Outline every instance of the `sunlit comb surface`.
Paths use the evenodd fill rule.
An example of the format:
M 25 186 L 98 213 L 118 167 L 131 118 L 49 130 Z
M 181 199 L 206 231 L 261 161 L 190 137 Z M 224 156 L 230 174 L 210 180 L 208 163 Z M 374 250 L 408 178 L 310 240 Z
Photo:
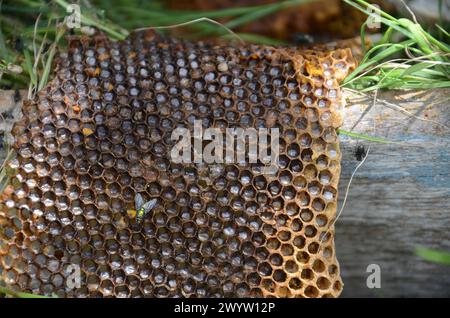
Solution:
M 10 286 L 24 291 L 48 295 L 55 293 L 60 297 L 174 297 L 254 297 L 267 296 L 290 297 L 334 297 L 339 295 L 343 287 L 335 254 L 333 220 L 336 212 L 337 190 L 340 168 L 340 153 L 336 129 L 341 123 L 339 109 L 342 105 L 339 83 L 355 65 L 348 50 L 327 52 L 253 46 L 212 46 L 202 43 L 191 43 L 163 37 L 148 32 L 133 35 L 123 42 L 111 42 L 103 38 L 72 40 L 69 51 L 60 56 L 54 80 L 34 100 L 24 103 L 22 120 L 14 127 L 16 158 L 9 163 L 13 173 L 13 193 L 2 202 L 0 213 L 0 263 L 3 280 Z M 169 155 L 174 143 L 171 139 L 172 130 L 181 126 L 192 129 L 195 119 L 202 121 L 204 127 L 278 127 L 280 132 L 280 153 L 278 173 L 273 176 L 261 174 L 262 164 L 174 164 Z M 134 210 L 135 193 L 141 193 L 146 199 L 158 197 L 158 203 L 144 219 L 140 228 L 132 228 L 128 210 Z M 79 265 L 81 270 L 81 287 L 71 289 L 67 284 L 70 265 Z

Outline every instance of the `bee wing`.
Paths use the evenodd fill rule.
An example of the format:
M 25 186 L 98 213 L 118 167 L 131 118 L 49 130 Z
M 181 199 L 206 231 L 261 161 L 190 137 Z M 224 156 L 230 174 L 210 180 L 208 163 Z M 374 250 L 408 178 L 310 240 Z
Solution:
M 144 200 L 141 194 L 137 193 L 135 197 L 135 209 L 138 210 L 142 208 L 144 204 Z
M 147 213 L 156 205 L 157 201 L 157 199 L 153 199 L 151 200 L 146 202 L 142 207 L 144 210 L 145 215 Z

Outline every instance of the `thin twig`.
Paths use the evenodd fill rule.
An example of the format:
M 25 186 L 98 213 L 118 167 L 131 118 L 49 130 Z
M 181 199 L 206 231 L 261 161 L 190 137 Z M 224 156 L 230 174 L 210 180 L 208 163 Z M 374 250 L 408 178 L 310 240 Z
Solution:
M 402 107 L 387 101 L 383 99 L 377 99 L 378 102 L 392 108 L 397 110 L 405 114 L 406 115 L 421 121 L 428 122 L 435 124 L 450 131 L 450 127 L 449 127 L 444 124 L 437 121 L 421 117 L 414 114 L 406 110 Z M 343 88 L 343 92 L 347 91 L 355 95 L 358 95 L 363 98 L 367 98 L 370 96 L 369 95 L 363 92 L 362 92 L 348 88 Z
M 321 240 L 319 246 L 319 251 L 323 244 L 323 240 L 327 237 L 327 235 L 332 228 L 340 217 L 346 205 L 347 200 L 350 188 L 351 185 L 354 177 L 359 168 L 364 164 L 369 154 L 371 147 L 369 144 L 365 157 L 362 160 L 357 166 L 354 170 L 347 185 L 345 193 L 343 202 L 341 208 L 338 213 L 334 219 L 330 224 L 328 227 L 326 232 L 322 235 Z
M 340 217 L 346 205 L 347 200 L 350 188 L 351 185 L 354 177 L 359 169 L 365 162 L 369 154 L 371 148 L 371 144 L 368 147 L 365 155 L 361 162 L 358 164 L 352 173 L 348 183 L 346 189 L 343 202 L 341 207 L 339 211 L 334 219 L 329 225 L 327 229 L 323 235 L 321 235 L 321 237 L 319 247 L 319 252 L 323 244 L 323 241 L 327 236 L 329 232 L 334 226 L 337 221 Z M 373 102 L 373 106 L 375 105 L 377 100 L 378 90 L 375 91 Z M 375 131 L 375 120 L 374 122 L 374 133 Z
M 166 26 L 145 27 L 136 29 L 133 31 L 142 31 L 156 29 L 171 29 L 188 25 L 200 22 L 209 22 L 219 26 L 223 28 L 229 33 L 234 36 L 244 45 L 245 41 L 237 34 L 229 28 L 227 27 L 223 24 L 219 22 L 212 19 L 205 17 L 201 17 L 203 18 L 200 18 L 185 22 L 177 24 Z
M 412 10 L 406 3 L 404 0 L 401 0 L 402 3 L 410 14 L 411 14 L 413 21 L 417 24 L 419 24 L 417 19 L 416 16 Z

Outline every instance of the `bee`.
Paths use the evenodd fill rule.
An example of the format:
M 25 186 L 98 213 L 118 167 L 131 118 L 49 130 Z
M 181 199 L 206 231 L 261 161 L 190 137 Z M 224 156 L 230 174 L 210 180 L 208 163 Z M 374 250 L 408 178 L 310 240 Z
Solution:
M 358 145 L 354 152 L 354 155 L 357 161 L 362 161 L 364 157 L 365 157 L 367 153 L 366 148 L 362 145 Z
M 20 93 L 19 89 L 15 89 L 13 97 L 14 99 L 14 101 L 16 104 L 20 102 L 22 98 Z
M 137 224 L 141 224 L 144 218 L 155 206 L 157 202 L 157 199 L 153 199 L 148 201 L 144 203 L 144 200 L 141 194 L 137 193 L 135 197 L 135 209 L 127 210 L 127 213 L 129 217 L 135 219 L 136 223 Z
M 297 45 L 309 45 L 314 43 L 315 41 L 314 37 L 312 35 L 303 33 L 295 33 L 292 38 L 293 43 Z
M 17 37 L 14 42 L 14 49 L 18 52 L 22 52 L 24 49 L 24 43 L 21 37 Z

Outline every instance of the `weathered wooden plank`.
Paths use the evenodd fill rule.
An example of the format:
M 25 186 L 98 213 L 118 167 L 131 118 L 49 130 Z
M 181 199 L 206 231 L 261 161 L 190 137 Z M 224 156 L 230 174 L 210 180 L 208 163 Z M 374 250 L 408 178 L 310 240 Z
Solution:
M 414 255 L 415 248 L 421 246 L 450 251 L 450 130 L 442 125 L 449 126 L 450 120 L 448 90 L 435 91 L 407 93 L 390 92 L 380 93 L 379 98 L 395 104 L 418 116 L 441 123 L 437 123 L 418 120 L 380 102 L 375 103 L 370 99 L 359 101 L 353 95 L 344 111 L 346 115 L 344 129 L 377 136 L 389 139 L 406 141 L 409 145 L 383 144 L 357 141 L 344 136 L 341 145 L 343 152 L 340 189 L 340 205 L 351 174 L 358 163 L 353 153 L 358 144 L 372 145 L 366 161 L 356 174 L 351 185 L 345 208 L 336 225 L 336 247 L 345 285 L 343 296 L 380 297 L 408 296 L 441 297 L 450 297 L 450 266 L 429 263 Z M 378 264 L 381 268 L 381 289 L 369 289 L 366 285 L 366 269 L 369 264 Z

